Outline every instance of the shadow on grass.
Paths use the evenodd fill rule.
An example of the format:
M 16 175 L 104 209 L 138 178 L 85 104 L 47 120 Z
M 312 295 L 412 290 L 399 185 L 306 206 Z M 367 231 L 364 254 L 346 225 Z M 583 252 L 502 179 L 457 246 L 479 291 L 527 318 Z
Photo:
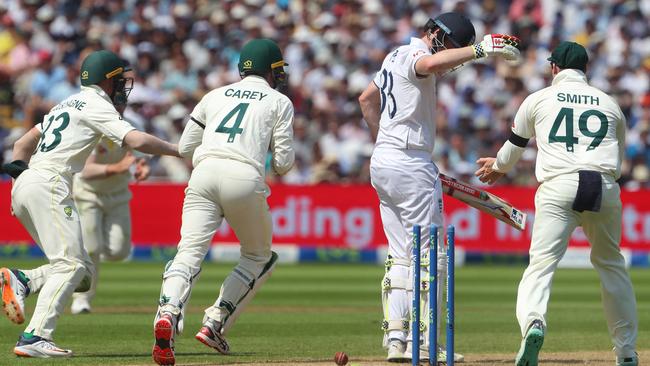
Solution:
M 150 352 L 148 353 L 117 354 L 115 353 L 108 354 L 106 353 L 93 353 L 75 354 L 74 357 L 75 359 L 80 358 L 151 358 L 152 356 Z M 209 356 L 229 358 L 233 357 L 244 356 L 253 356 L 257 354 L 254 352 L 242 352 L 232 353 L 225 355 L 219 353 L 213 352 L 176 352 L 175 355 L 176 357 L 191 356 Z

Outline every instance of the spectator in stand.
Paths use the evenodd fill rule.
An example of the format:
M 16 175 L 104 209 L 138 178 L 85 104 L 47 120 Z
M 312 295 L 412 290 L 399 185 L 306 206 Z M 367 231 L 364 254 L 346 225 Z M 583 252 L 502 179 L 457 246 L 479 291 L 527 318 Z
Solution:
M 240 47 L 253 37 L 270 37 L 278 40 L 292 69 L 290 81 L 296 116 L 304 121 L 305 130 L 294 143 L 308 147 L 295 150 L 308 182 L 323 181 L 369 183 L 362 167 L 370 135 L 364 126 L 358 113 L 348 110 L 380 65 L 385 54 L 414 35 L 429 14 L 456 11 L 467 15 L 480 33 L 512 33 L 522 36 L 524 62 L 514 67 L 501 62 L 474 63 L 443 77 L 437 85 L 440 133 L 433 159 L 441 161 L 444 153 L 454 160 L 455 152 L 447 145 L 456 134 L 466 156 L 495 155 L 498 145 L 489 147 L 475 138 L 476 123 L 481 124 L 480 141 L 502 141 L 517 109 L 525 96 L 548 84 L 547 52 L 561 40 L 573 40 L 586 47 L 593 61 L 587 76 L 595 86 L 614 96 L 625 111 L 631 136 L 640 134 L 642 124 L 650 122 L 650 9 L 646 2 L 575 0 L 558 1 L 434 0 L 391 1 L 373 0 L 346 0 L 333 2 L 236 0 L 227 1 L 121 0 L 0 0 L 0 70 L 10 78 L 9 87 L 12 91 L 10 117 L 0 114 L 0 145 L 4 156 L 14 140 L 42 118 L 37 110 L 49 102 L 43 92 L 29 89 L 35 76 L 53 73 L 38 57 L 48 51 L 55 65 L 74 65 L 90 50 L 109 48 L 131 62 L 138 76 L 136 91 L 142 91 L 145 97 L 137 108 L 131 108 L 132 118 L 153 121 L 146 129 L 163 136 L 169 132 L 167 112 L 178 103 L 192 107 L 207 91 L 239 80 L 237 65 Z M 622 180 L 633 188 L 648 184 L 638 182 L 650 161 L 638 157 L 648 155 L 650 147 L 631 138 L 629 151 L 635 155 L 625 159 Z M 179 180 L 190 176 L 191 164 L 169 164 L 154 158 L 152 162 L 152 179 Z M 522 164 L 500 182 L 507 184 L 532 184 L 528 181 L 515 180 L 528 165 Z M 320 146 L 324 152 L 337 151 L 336 156 L 315 160 L 312 145 L 321 141 L 329 146 Z M 58 88 L 70 88 L 65 70 L 60 70 L 57 87 L 47 91 L 55 95 Z M 451 163 L 444 172 L 459 177 L 465 169 Z M 271 178 L 293 184 L 306 181 L 289 175 Z M 334 147 L 321 138 L 326 135 L 335 137 Z M 34 105 L 35 97 L 42 99 Z

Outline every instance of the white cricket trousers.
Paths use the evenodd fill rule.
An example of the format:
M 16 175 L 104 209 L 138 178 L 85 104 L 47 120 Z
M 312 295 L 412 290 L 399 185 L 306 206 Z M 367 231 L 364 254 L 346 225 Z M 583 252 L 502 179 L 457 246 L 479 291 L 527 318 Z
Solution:
M 20 175 L 12 188 L 12 207 L 15 214 L 49 260 L 49 264 L 30 270 L 23 270 L 29 280 L 29 285 L 31 293 L 39 293 L 33 316 L 25 331 L 47 339 L 52 339 L 58 317 L 62 314 L 73 292 L 88 273 L 93 273 L 92 263 L 83 246 L 79 217 L 71 193 L 72 177 L 44 170 L 30 168 Z
M 380 213 L 385 234 L 388 240 L 388 253 L 398 263 L 411 262 L 412 254 L 413 226 L 418 224 L 422 227 L 421 244 L 421 257 L 427 256 L 429 244 L 429 225 L 434 224 L 440 228 L 439 238 L 444 237 L 442 191 L 438 168 L 433 163 L 429 152 L 421 150 L 406 150 L 375 148 L 372 156 L 370 169 L 372 185 L 377 192 L 380 203 Z M 410 320 L 411 299 L 412 293 L 411 289 L 394 287 L 389 290 L 384 312 L 386 320 Z M 387 274 L 393 284 L 401 282 L 411 281 L 413 271 L 411 267 L 397 264 L 391 267 Z M 438 260 L 438 270 L 439 278 L 446 278 L 446 259 L 443 245 L 439 245 Z M 388 332 L 388 338 L 404 341 L 411 335 L 402 330 L 393 329 Z M 439 300 L 445 286 L 443 282 L 439 282 Z M 422 307 L 422 314 L 426 314 L 426 307 Z M 443 302 L 438 300 L 440 307 Z
M 272 225 L 269 209 L 266 199 L 268 190 L 263 178 L 255 168 L 249 164 L 229 159 L 206 158 L 193 171 L 185 193 L 182 220 L 181 237 L 174 263 L 182 263 L 193 269 L 199 269 L 203 260 L 209 249 L 212 237 L 220 226 L 224 217 L 235 233 L 241 245 L 241 253 L 242 257 L 263 258 L 261 262 L 266 263 L 271 257 Z
M 601 292 L 607 325 L 613 342 L 616 355 L 621 358 L 634 356 L 638 325 L 635 297 L 630 279 L 625 267 L 625 262 L 620 250 L 622 208 L 619 186 L 611 176 L 603 175 L 602 205 L 599 212 L 585 211 L 581 213 L 573 210 L 572 205 L 578 188 L 578 173 L 559 176 L 541 184 L 536 193 L 535 200 L 536 211 L 530 250 L 530 263 L 523 275 L 518 291 L 516 314 L 523 337 L 531 322 L 538 318 L 546 324 L 545 317 L 554 273 L 557 266 L 566 251 L 571 234 L 578 225 L 582 227 L 591 245 L 591 262 L 598 273 L 601 281 Z
M 73 190 L 74 199 L 79 211 L 82 230 L 82 234 L 84 246 L 94 265 L 95 269 L 90 290 L 86 292 L 74 293 L 72 298 L 85 300 L 91 302 L 95 296 L 98 279 L 100 259 L 111 261 L 118 261 L 126 259 L 130 254 L 132 249 L 131 234 L 131 217 L 129 203 L 132 195 L 127 187 L 114 193 L 102 194 L 79 188 L 75 186 Z
M 207 158 L 199 163 L 194 169 L 185 192 L 182 218 L 181 237 L 178 247 L 178 251 L 165 273 L 183 272 L 196 276 L 200 271 L 201 265 L 210 247 L 211 240 L 225 218 L 240 242 L 240 261 L 237 267 L 238 272 L 248 274 L 250 278 L 255 278 L 271 257 L 272 223 L 267 201 L 268 191 L 265 181 L 255 167 L 245 163 L 229 159 Z M 169 298 L 169 303 L 180 307 L 189 300 L 191 284 L 188 280 L 178 276 L 168 278 L 164 275 L 162 294 Z M 232 298 L 227 299 L 235 305 L 240 298 L 232 294 L 238 294 L 244 290 L 241 281 L 233 281 L 230 275 L 224 283 L 224 293 Z

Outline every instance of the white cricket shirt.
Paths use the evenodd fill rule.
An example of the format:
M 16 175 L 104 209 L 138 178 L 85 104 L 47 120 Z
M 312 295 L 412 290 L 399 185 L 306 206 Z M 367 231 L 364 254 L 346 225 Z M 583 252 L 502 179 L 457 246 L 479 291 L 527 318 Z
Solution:
M 411 149 L 433 151 L 436 130 L 435 125 L 435 111 L 436 103 L 435 76 L 420 77 L 416 74 L 415 65 L 420 58 L 431 54 L 425 42 L 418 38 L 411 38 L 410 44 L 402 46 L 388 54 L 384 60 L 381 69 L 376 75 L 373 81 L 380 91 L 381 102 L 380 107 L 381 115 L 376 143 L 376 148 Z
M 525 99 L 517 112 L 512 130 L 516 134 L 524 138 L 536 137 L 538 152 L 536 164 L 536 178 L 540 183 L 561 174 L 574 173 L 580 170 L 593 170 L 619 178 L 624 153 L 626 120 L 620 108 L 613 98 L 587 83 L 585 74 L 578 70 L 566 69 L 557 74 L 553 80 L 552 85 L 532 94 Z
M 294 111 L 293 106 L 288 97 L 272 88 L 265 79 L 257 76 L 247 76 L 241 81 L 215 89 L 204 96 L 191 113 L 191 119 L 187 124 L 179 143 L 179 152 L 185 157 L 193 156 L 193 165 L 197 166 L 200 161 L 208 157 L 226 158 L 241 161 L 252 165 L 257 168 L 261 175 L 265 174 L 266 155 L 270 148 L 272 152 L 272 167 L 280 174 L 286 173 L 292 166 L 294 161 L 293 138 L 293 131 L 292 127 Z
M 42 134 L 36 150 L 29 163 L 30 169 L 44 169 L 53 170 L 62 174 L 69 174 L 78 172 L 82 170 L 86 160 L 101 137 L 105 136 L 120 147 L 127 133 L 134 129 L 132 125 L 122 119 L 107 95 L 101 88 L 93 85 L 88 87 L 82 86 L 79 93 L 74 94 L 52 108 L 37 127 Z

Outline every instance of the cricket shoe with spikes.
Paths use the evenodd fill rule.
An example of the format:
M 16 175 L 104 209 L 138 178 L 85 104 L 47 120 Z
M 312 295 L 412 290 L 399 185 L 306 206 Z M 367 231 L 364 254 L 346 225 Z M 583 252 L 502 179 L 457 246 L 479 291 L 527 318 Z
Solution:
M 6 268 L 0 268 L 0 290 L 2 294 L 2 303 L 3 311 L 12 322 L 16 324 L 21 324 L 25 321 L 24 310 L 24 299 L 29 295 L 29 288 L 27 284 L 27 280 L 22 272 Z
M 176 325 L 175 322 L 176 320 L 174 314 L 163 312 L 154 324 L 154 331 L 155 343 L 152 352 L 153 360 L 159 365 L 170 366 L 175 364 L 174 343 L 174 334 Z
M 544 340 L 544 326 L 541 320 L 534 320 L 529 327 L 521 343 L 520 349 L 516 357 L 516 366 L 538 366 L 538 355 Z
M 227 341 L 221 332 L 221 324 L 210 319 L 205 322 L 200 330 L 196 335 L 195 338 L 199 341 L 207 346 L 212 348 L 223 354 L 228 354 L 230 350 L 229 345 Z
M 62 349 L 58 347 L 51 341 L 41 337 L 28 333 L 23 333 L 20 337 L 14 348 L 14 352 L 18 357 L 39 358 L 52 358 L 71 357 L 73 354 L 72 350 Z

